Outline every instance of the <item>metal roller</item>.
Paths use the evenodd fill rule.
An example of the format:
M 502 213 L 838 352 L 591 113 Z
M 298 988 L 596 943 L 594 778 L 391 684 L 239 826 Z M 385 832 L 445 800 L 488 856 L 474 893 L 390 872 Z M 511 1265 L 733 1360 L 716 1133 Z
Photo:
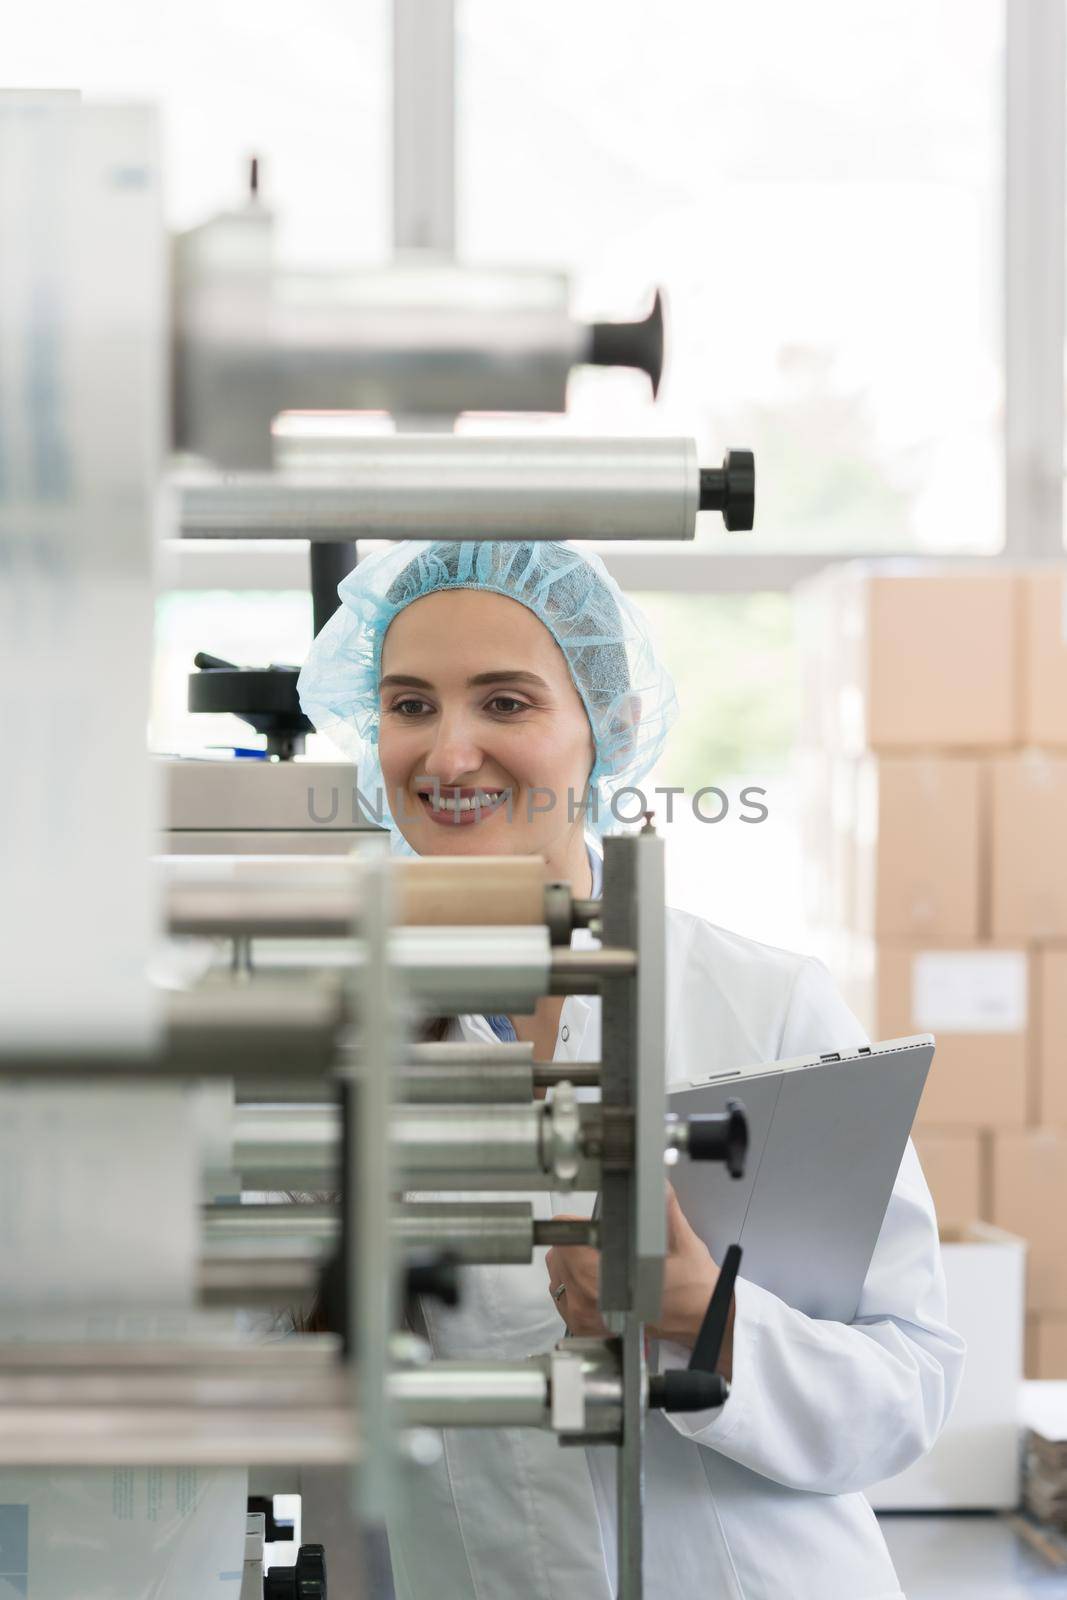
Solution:
M 701 473 L 693 440 L 684 438 L 492 437 L 408 434 L 346 441 L 344 471 L 325 477 L 321 471 L 249 474 L 224 478 L 189 476 L 176 480 L 182 538 L 299 538 L 318 542 L 376 539 L 503 539 L 692 540 L 701 503 Z
M 526 1264 L 532 1259 L 534 1244 L 534 1227 L 532 1207 L 528 1202 L 406 1202 L 394 1216 L 394 1237 L 402 1248 L 449 1252 L 467 1264 Z
M 531 1064 L 510 1063 L 489 1066 L 475 1065 L 450 1067 L 420 1066 L 403 1068 L 395 1080 L 397 1099 L 423 1104 L 527 1104 L 534 1098 L 534 1072 Z
M 530 1201 L 405 1201 L 393 1215 L 394 1236 L 402 1249 L 452 1252 L 465 1264 L 529 1263 L 536 1247 L 554 1245 L 596 1245 L 599 1227 L 595 1220 L 535 1220 Z M 205 1206 L 203 1218 L 205 1260 L 217 1265 L 258 1259 L 275 1262 L 304 1258 L 319 1259 L 324 1248 L 337 1242 L 341 1228 L 337 1207 L 311 1203 L 295 1204 L 266 1203 Z
M 360 917 L 363 862 L 353 855 L 235 857 L 171 855 L 156 858 L 156 869 L 164 885 L 171 933 L 207 937 L 346 936 Z M 396 926 L 452 925 L 548 927 L 552 943 L 568 947 L 573 928 L 588 926 L 599 910 L 599 902 L 573 898 L 568 883 L 547 882 L 541 857 L 438 857 L 390 862 Z
M 394 1217 L 394 1236 L 403 1248 L 450 1252 L 467 1264 L 527 1264 L 532 1260 L 534 1248 L 552 1245 L 596 1245 L 599 1225 L 594 1220 L 535 1221 L 530 1202 L 406 1201 Z
M 432 1427 L 546 1427 L 550 1425 L 550 1388 L 547 1367 L 534 1362 L 486 1363 L 435 1360 L 424 1367 L 390 1374 L 389 1391 L 402 1423 Z
M 388 268 L 309 272 L 282 268 L 275 261 L 272 214 L 258 201 L 242 210 L 227 212 L 176 238 L 174 257 L 174 444 L 234 468 L 271 465 L 271 422 L 279 413 L 296 410 L 385 410 L 399 416 L 454 416 L 463 411 L 563 412 L 570 369 L 577 364 L 632 366 L 648 372 L 655 393 L 663 360 L 663 317 L 658 294 L 649 316 L 635 322 L 582 324 L 571 315 L 567 277 L 551 271 L 472 268 L 446 261 L 396 260 Z
M 470 1189 L 474 1173 L 478 1189 L 544 1189 L 595 1186 L 600 1161 L 590 1155 L 600 1135 L 598 1107 L 579 1107 L 560 1085 L 552 1102 L 535 1101 L 527 1105 L 483 1106 L 432 1106 L 402 1105 L 394 1109 L 389 1127 L 395 1172 L 412 1186 L 442 1191 Z M 340 1119 L 336 1108 L 300 1106 L 240 1106 L 233 1120 L 233 1166 L 247 1189 L 319 1189 L 336 1185 L 340 1150 Z

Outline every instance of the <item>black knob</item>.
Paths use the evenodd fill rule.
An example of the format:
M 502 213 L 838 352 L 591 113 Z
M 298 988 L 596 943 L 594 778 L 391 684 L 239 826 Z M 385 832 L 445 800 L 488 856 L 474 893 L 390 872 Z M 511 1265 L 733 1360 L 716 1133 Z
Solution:
M 687 1124 L 687 1149 L 690 1160 L 723 1162 L 734 1179 L 743 1176 L 748 1145 L 748 1129 L 747 1118 L 743 1105 L 735 1100 L 729 1100 L 725 1113 L 689 1117 Z
M 319 1544 L 301 1545 L 295 1567 L 274 1567 L 264 1578 L 263 1600 L 328 1600 L 324 1547 Z
M 295 1569 L 296 1577 L 295 1595 L 297 1600 L 327 1600 L 327 1583 L 324 1547 L 320 1544 L 308 1544 L 301 1547 Z
M 587 361 L 595 365 L 632 367 L 646 372 L 651 381 L 653 397 L 658 394 L 664 359 L 664 330 L 662 294 L 657 289 L 652 309 L 647 318 L 635 322 L 595 323 L 590 328 L 591 337 Z
M 734 449 L 727 452 L 721 468 L 700 468 L 699 511 L 717 510 L 722 512 L 725 525 L 729 531 L 750 531 L 754 526 L 755 470 L 754 454 L 749 450 Z
M 711 1409 L 723 1405 L 729 1394 L 729 1386 L 720 1373 L 688 1369 L 680 1369 L 649 1377 L 648 1404 L 650 1409 L 659 1409 L 669 1412 L 689 1412 Z
M 457 1306 L 460 1298 L 457 1258 L 449 1252 L 411 1252 L 406 1269 L 406 1288 L 409 1297 L 421 1295 L 433 1298 L 450 1307 Z

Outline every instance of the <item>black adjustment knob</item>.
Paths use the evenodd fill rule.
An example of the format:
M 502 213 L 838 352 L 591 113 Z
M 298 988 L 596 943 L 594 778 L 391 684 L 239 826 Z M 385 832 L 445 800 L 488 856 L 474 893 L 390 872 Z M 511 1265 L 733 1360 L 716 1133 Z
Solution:
M 664 324 L 662 295 L 657 289 L 652 309 L 647 318 L 635 322 L 593 323 L 590 330 L 591 337 L 587 361 L 592 365 L 633 367 L 649 375 L 654 398 L 658 393 L 664 358 Z
M 729 1386 L 720 1373 L 709 1373 L 688 1368 L 669 1371 L 649 1377 L 648 1404 L 650 1409 L 659 1409 L 669 1412 L 689 1412 L 711 1409 L 723 1405 L 729 1394 Z
M 743 1176 L 749 1139 L 748 1123 L 744 1107 L 739 1101 L 729 1100 L 725 1113 L 696 1116 L 687 1119 L 687 1150 L 690 1160 L 723 1162 L 734 1179 Z
M 268 754 L 288 759 L 303 752 L 306 733 L 313 730 L 311 722 L 301 710 L 296 688 L 300 670 L 297 666 L 277 664 L 262 668 L 242 668 L 205 652 L 198 652 L 194 660 L 198 669 L 188 679 L 188 710 L 200 713 L 228 713 L 238 717 L 266 736 Z
M 424 1296 L 433 1298 L 450 1307 L 458 1305 L 460 1298 L 458 1269 L 458 1258 L 447 1252 L 427 1252 L 411 1252 L 406 1269 L 406 1289 L 409 1297 Z
M 263 1600 L 328 1600 L 324 1547 L 320 1544 L 301 1545 L 295 1567 L 274 1567 L 264 1578 Z
M 295 1569 L 296 1577 L 295 1595 L 297 1600 L 327 1600 L 327 1580 L 324 1547 L 320 1544 L 308 1544 L 301 1547 Z
M 722 512 L 725 525 L 729 531 L 750 531 L 754 524 L 755 476 L 754 454 L 748 450 L 734 449 L 727 452 L 721 468 L 700 468 L 699 511 L 716 510 Z

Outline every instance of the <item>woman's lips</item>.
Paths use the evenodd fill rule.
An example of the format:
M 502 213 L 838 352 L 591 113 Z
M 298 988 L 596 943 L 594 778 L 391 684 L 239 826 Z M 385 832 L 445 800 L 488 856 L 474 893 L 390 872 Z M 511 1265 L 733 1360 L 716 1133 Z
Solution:
M 424 812 L 435 824 L 447 828 L 455 829 L 477 825 L 504 807 L 509 799 L 508 791 L 504 791 L 495 799 L 486 800 L 463 810 L 455 810 L 445 807 L 435 808 L 429 796 L 424 794 L 418 795 L 420 805 Z M 464 798 L 472 797 L 473 791 L 468 791 Z

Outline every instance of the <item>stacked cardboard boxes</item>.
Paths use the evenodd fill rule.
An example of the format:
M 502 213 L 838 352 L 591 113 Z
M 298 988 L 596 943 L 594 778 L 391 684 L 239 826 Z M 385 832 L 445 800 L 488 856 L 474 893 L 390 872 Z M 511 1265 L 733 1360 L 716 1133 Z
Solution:
M 1027 1364 L 1030 1376 L 1067 1378 L 1067 567 L 1016 570 L 990 566 L 955 570 L 898 563 L 844 566 L 822 575 L 798 593 L 804 698 L 803 752 L 799 767 L 809 917 L 855 1010 L 875 1038 L 931 1031 L 939 1043 L 914 1133 L 943 1228 L 987 1220 L 1029 1241 Z

